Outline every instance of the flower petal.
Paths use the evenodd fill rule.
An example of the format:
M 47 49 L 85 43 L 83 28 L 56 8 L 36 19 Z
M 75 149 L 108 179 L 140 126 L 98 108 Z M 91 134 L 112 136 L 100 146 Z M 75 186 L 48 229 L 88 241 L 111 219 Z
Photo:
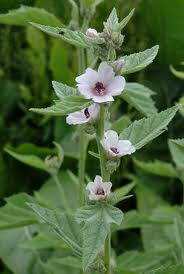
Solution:
M 90 68 L 87 68 L 84 74 L 83 74 L 79 76 L 75 78 L 77 79 L 75 79 L 77 83 L 82 84 L 86 84 L 92 86 L 94 86 L 97 81 L 98 83 L 98 73 L 94 70 Z
M 88 107 L 88 110 L 90 114 L 91 118 L 92 119 L 96 119 L 97 118 L 99 113 L 100 107 L 98 104 L 92 104 L 92 105 Z
M 107 196 L 109 196 L 109 195 L 111 191 L 112 183 L 110 182 L 104 182 L 103 184 L 103 188 Z
M 79 84 L 77 85 L 80 93 L 87 99 L 88 99 L 92 98 L 93 94 L 91 89 L 89 85 L 85 84 Z
M 99 82 L 102 82 L 106 87 L 113 79 L 115 74 L 112 67 L 107 64 L 107 62 L 103 62 L 99 65 L 98 72 Z
M 124 89 L 126 82 L 124 77 L 122 76 L 116 76 L 112 82 L 108 85 L 107 89 L 110 95 L 111 94 L 112 96 L 116 96 L 121 94 Z
M 110 144 L 112 147 L 116 147 L 118 143 L 119 139 L 117 132 L 112 130 L 109 130 L 105 132 L 104 138 L 107 140 L 109 140 Z
M 78 111 L 80 112 L 74 112 L 69 114 L 66 118 L 67 125 L 68 124 L 70 125 L 74 124 L 73 125 L 86 123 L 87 122 L 91 119 L 90 118 L 86 118 L 86 116 L 85 116 L 83 111 Z
M 94 183 L 101 186 L 102 182 L 102 177 L 98 175 L 97 174 L 94 180 Z
M 125 155 L 129 155 L 135 152 L 136 150 L 135 148 L 129 140 L 120 140 L 118 144 L 119 154 L 121 156 Z
M 91 97 L 94 102 L 99 103 L 109 102 L 114 101 L 113 97 L 110 95 L 97 96 L 93 94 Z

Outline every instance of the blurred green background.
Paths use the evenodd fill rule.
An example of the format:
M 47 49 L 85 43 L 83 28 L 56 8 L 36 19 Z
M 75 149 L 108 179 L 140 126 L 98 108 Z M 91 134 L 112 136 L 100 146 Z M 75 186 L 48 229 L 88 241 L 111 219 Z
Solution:
M 25 191 L 30 193 L 39 188 L 47 177 L 44 173 L 28 167 L 12 158 L 4 152 L 4 146 L 18 147 L 17 151 L 27 152 L 32 151 L 39 155 L 47 155 L 48 149 L 52 147 L 53 139 L 67 146 L 68 139 L 72 136 L 73 131 L 65 122 L 65 118 L 46 118 L 28 111 L 30 107 L 44 107 L 50 104 L 54 95 L 51 85 L 52 80 L 60 81 L 69 85 L 74 85 L 77 72 L 77 56 L 74 47 L 50 37 L 30 26 L 18 26 L 15 21 L 14 24 L 5 24 L 0 15 L 0 202 L 4 203 L 3 198 L 15 193 Z M 125 30 L 125 43 L 118 55 L 123 55 L 141 51 L 158 43 L 160 47 L 159 54 L 153 64 L 143 71 L 128 76 L 126 81 L 136 81 L 152 88 L 156 93 L 154 99 L 159 110 L 165 109 L 175 104 L 184 95 L 184 81 L 175 77 L 170 71 L 169 64 L 182 71 L 180 64 L 184 59 L 184 0 L 179 0 L 104 0 L 98 7 L 95 15 L 90 26 L 101 32 L 103 22 L 107 17 L 114 6 L 116 7 L 120 18 L 125 17 L 132 8 L 136 8 L 135 15 Z M 12 9 L 16 9 L 23 5 L 42 8 L 54 14 L 64 24 L 69 24 L 71 8 L 69 0 L 0 0 L 0 13 L 4 14 Z M 167 133 L 161 136 L 141 153 L 144 159 L 152 159 L 156 158 L 170 161 L 170 156 L 166 139 L 183 137 L 184 127 L 184 119 L 179 113 L 172 122 Z M 181 184 L 173 184 L 173 179 L 157 179 L 149 175 L 150 184 L 163 195 L 163 197 L 172 203 L 181 203 Z M 76 173 L 77 167 L 76 157 L 77 153 L 77 147 L 75 151 L 69 151 L 64 164 L 64 168 L 70 168 Z M 96 174 L 96 165 L 91 169 L 93 158 L 89 156 L 87 167 L 89 174 Z M 124 206 L 127 210 L 135 208 L 135 202 L 127 201 Z M 119 110 L 122 115 L 125 111 L 123 102 Z M 134 112 L 135 118 L 141 118 L 140 114 Z M 134 233 L 130 236 L 137 240 L 136 234 Z M 143 175 L 145 180 L 148 175 Z M 115 174 L 118 179 L 119 174 Z

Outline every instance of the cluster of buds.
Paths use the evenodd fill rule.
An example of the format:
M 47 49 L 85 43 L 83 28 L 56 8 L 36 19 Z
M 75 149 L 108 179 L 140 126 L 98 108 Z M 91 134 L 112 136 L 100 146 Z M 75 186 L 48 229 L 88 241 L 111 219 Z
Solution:
M 61 146 L 58 143 L 54 142 L 55 147 L 56 145 L 57 151 L 58 151 L 57 156 L 47 156 L 44 161 L 45 164 L 49 173 L 52 175 L 56 175 L 58 172 L 62 164 L 64 156 L 64 153 Z

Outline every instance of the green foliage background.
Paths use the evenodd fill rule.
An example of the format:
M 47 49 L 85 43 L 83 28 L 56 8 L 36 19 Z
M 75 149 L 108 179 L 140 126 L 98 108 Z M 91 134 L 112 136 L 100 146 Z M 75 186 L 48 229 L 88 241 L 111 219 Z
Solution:
M 75 174 L 77 170 L 77 145 L 74 152 L 70 150 L 69 139 L 74 132 L 65 122 L 65 118 L 44 118 L 27 110 L 31 107 L 41 107 L 48 106 L 53 98 L 51 83 L 52 79 L 71 85 L 75 84 L 74 80 L 77 73 L 77 57 L 74 47 L 43 34 L 29 25 L 25 27 L 13 25 L 1 24 L 0 29 L 0 203 L 4 204 L 4 198 L 13 194 L 21 192 L 26 192 L 30 194 L 39 189 L 48 177 L 41 171 L 33 169 L 15 160 L 4 152 L 5 147 L 17 147 L 16 151 L 24 153 L 34 153 L 40 156 L 46 156 L 48 151 L 53 154 L 52 140 L 58 141 L 63 144 L 67 153 L 64 163 L 64 169 L 71 169 Z M 184 4 L 183 0 L 172 1 L 168 0 L 129 0 L 123 1 L 117 0 L 113 1 L 105 0 L 98 8 L 91 25 L 100 31 L 102 24 L 114 6 L 122 19 L 132 8 L 136 8 L 135 15 L 125 30 L 125 42 L 122 50 L 124 55 L 141 51 L 158 43 L 160 47 L 159 55 L 151 66 L 143 71 L 127 76 L 127 81 L 143 83 L 156 92 L 154 98 L 157 107 L 160 111 L 174 105 L 184 94 L 184 82 L 173 75 L 169 68 L 170 63 L 179 68 L 180 62 L 184 61 L 184 37 L 183 33 L 184 25 Z M 119 205 L 124 212 L 137 208 L 143 213 L 149 213 L 155 206 L 164 202 L 171 204 L 182 204 L 182 185 L 177 178 L 170 178 L 153 175 L 131 164 L 130 171 L 137 175 L 141 182 L 136 189 L 136 195 L 132 198 Z M 184 130 L 184 118 L 179 112 L 169 126 L 168 131 L 136 154 L 136 158 L 144 161 L 157 159 L 169 162 L 172 161 L 167 142 L 167 138 L 182 138 Z M 27 0 L 23 1 L 13 0 L 0 0 L 0 14 L 5 13 L 22 5 L 41 7 L 54 14 L 65 24 L 69 23 L 71 7 L 67 0 Z M 140 250 L 149 243 L 150 231 L 146 230 L 144 239 L 142 244 L 139 230 L 119 232 L 118 237 L 123 244 L 119 246 L 118 253 L 133 248 Z M 143 117 L 136 111 L 128 108 L 126 104 L 121 102 L 118 108 L 118 117 L 114 117 L 115 120 L 127 111 L 132 119 Z M 93 176 L 98 173 L 99 169 L 94 158 L 89 155 L 87 165 L 88 176 Z M 126 161 L 114 177 L 116 184 L 120 186 L 127 183 L 129 179 L 121 179 Z M 1 273 L 10 273 L 3 264 L 1 264 Z M 90 151 L 95 146 L 92 142 Z M 147 250 L 151 247 L 146 246 Z

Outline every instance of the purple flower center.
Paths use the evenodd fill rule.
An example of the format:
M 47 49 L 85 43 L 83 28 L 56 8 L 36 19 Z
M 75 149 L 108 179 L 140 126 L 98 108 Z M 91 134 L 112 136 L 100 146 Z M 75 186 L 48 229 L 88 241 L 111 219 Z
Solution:
M 98 188 L 96 191 L 96 195 L 105 195 L 105 193 L 103 189 L 102 188 Z
M 84 111 L 84 113 L 87 119 L 90 118 L 90 114 L 88 110 L 88 109 L 87 107 Z
M 95 90 L 98 95 L 104 95 L 105 93 L 105 88 L 102 82 L 97 82 L 95 85 Z
M 111 147 L 110 150 L 115 154 L 119 154 L 119 152 L 117 148 L 113 147 Z

